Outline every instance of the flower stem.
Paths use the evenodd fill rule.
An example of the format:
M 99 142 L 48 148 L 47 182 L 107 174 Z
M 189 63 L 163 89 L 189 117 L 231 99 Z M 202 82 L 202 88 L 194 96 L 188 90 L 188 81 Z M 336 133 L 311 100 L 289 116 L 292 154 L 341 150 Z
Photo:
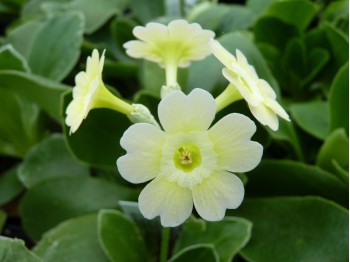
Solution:
M 229 84 L 223 92 L 215 99 L 217 107 L 216 112 L 218 112 L 234 102 L 235 102 L 242 99 L 243 98 L 242 96 L 236 88 L 231 84 Z
M 161 246 L 160 255 L 160 262 L 166 262 L 167 260 L 169 244 L 170 234 L 170 227 L 163 227 L 162 230 Z

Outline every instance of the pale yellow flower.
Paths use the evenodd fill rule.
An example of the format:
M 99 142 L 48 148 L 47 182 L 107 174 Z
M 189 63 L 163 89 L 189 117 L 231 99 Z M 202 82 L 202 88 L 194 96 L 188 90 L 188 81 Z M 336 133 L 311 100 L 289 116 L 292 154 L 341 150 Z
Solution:
M 240 50 L 236 49 L 236 57 L 231 54 L 216 40 L 210 40 L 210 46 L 214 55 L 225 67 L 223 70 L 224 77 L 231 83 L 222 94 L 216 99 L 217 105 L 217 111 L 219 111 L 228 105 L 242 98 L 246 100 L 251 112 L 254 116 L 261 124 L 269 126 L 272 130 L 277 131 L 279 124 L 277 116 L 278 115 L 288 121 L 290 121 L 289 116 L 276 100 L 276 95 L 269 83 L 264 80 L 259 78 L 254 67 L 250 65 L 245 57 Z
M 94 49 L 91 56 L 87 57 L 86 72 L 83 71 L 77 74 L 75 78 L 75 85 L 73 89 L 73 99 L 67 107 L 66 110 L 66 117 L 65 122 L 70 128 L 70 133 L 74 133 L 78 129 L 82 122 L 87 116 L 90 110 L 97 108 L 108 108 L 117 111 L 126 115 L 134 122 L 149 122 L 158 125 L 147 108 L 142 105 L 134 104 L 130 104 L 120 99 L 111 93 L 104 85 L 102 78 L 102 73 L 105 57 L 103 52 L 100 59 L 98 51 Z
M 216 104 L 214 99 L 208 92 L 201 89 L 195 89 L 187 96 L 180 91 L 175 91 L 162 99 L 158 107 L 158 115 L 164 131 L 149 124 L 142 123 L 133 125 L 126 131 L 121 139 L 121 145 L 128 153 L 117 160 L 118 169 L 123 178 L 133 183 L 142 183 L 152 180 L 143 190 L 139 197 L 139 207 L 142 214 L 149 219 L 160 216 L 162 225 L 166 227 L 176 226 L 184 222 L 190 215 L 194 205 L 199 215 L 203 218 L 210 221 L 217 221 L 223 219 L 226 209 L 237 208 L 242 202 L 244 195 L 244 188 L 240 178 L 229 172 L 247 172 L 256 167 L 261 160 L 263 148 L 259 143 L 250 140 L 256 129 L 255 123 L 245 116 L 240 114 L 229 114 L 220 120 L 210 128 L 216 112 Z
M 166 69 L 166 85 L 170 88 L 176 89 L 178 85 L 177 82 L 177 67 L 187 67 L 190 65 L 191 61 L 203 59 L 211 53 L 208 43 L 215 35 L 211 30 L 203 30 L 199 24 L 195 23 L 190 24 L 185 20 L 173 20 L 168 26 L 154 22 L 148 23 L 145 27 L 141 26 L 134 27 L 133 33 L 139 40 L 133 40 L 124 44 L 124 46 L 128 55 L 135 58 L 143 58 L 157 63 Z

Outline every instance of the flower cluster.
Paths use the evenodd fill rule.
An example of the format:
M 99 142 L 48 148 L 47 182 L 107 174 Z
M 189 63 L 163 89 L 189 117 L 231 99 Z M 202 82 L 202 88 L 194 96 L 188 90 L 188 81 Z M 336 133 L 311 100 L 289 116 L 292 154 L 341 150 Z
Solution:
M 245 99 L 253 115 L 261 124 L 269 126 L 273 130 L 278 130 L 278 120 L 277 115 L 289 121 L 288 115 L 276 100 L 276 93 L 265 80 L 259 78 L 253 66 L 250 65 L 241 51 L 236 50 L 236 57 L 229 53 L 218 41 L 214 40 L 214 33 L 203 29 L 196 23 L 189 24 L 186 20 L 174 20 L 168 26 L 157 23 L 149 23 L 145 27 L 139 26 L 134 28 L 133 33 L 140 40 L 133 40 L 125 43 L 126 53 L 132 57 L 146 59 L 157 63 L 166 70 L 166 78 L 160 90 L 161 98 L 158 108 L 159 125 L 146 106 L 138 104 L 130 104 L 112 94 L 104 85 L 102 78 L 102 72 L 104 60 L 104 51 L 100 59 L 96 49 L 87 60 L 86 72 L 80 72 L 75 79 L 76 85 L 73 89 L 73 99 L 67 108 L 66 124 L 71 127 L 71 133 L 75 132 L 87 116 L 89 111 L 95 108 L 110 108 L 126 115 L 133 123 L 125 132 L 120 141 L 122 147 L 126 150 L 126 154 L 118 158 L 117 167 L 122 177 L 132 183 L 142 183 L 150 181 L 141 192 L 138 203 L 141 212 L 148 220 L 159 216 L 164 227 L 178 226 L 190 216 L 194 207 L 200 216 L 209 221 L 217 221 L 223 219 L 226 209 L 239 208 L 244 196 L 244 187 L 242 182 L 234 173 L 248 172 L 258 165 L 262 157 L 263 149 L 261 145 L 251 139 L 256 130 L 256 124 L 243 114 L 232 113 L 225 116 L 212 125 L 217 112 L 239 99 Z M 212 53 L 224 65 L 223 75 L 229 82 L 228 88 L 215 99 L 209 92 L 202 89 L 195 89 L 187 95 L 182 92 L 177 80 L 177 67 L 188 67 L 192 61 L 203 59 Z

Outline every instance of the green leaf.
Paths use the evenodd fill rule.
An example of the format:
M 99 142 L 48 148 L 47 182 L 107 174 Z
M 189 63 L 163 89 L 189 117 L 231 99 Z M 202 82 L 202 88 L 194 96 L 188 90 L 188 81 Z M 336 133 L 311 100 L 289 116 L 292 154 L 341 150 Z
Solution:
M 24 242 L 21 240 L 17 239 L 13 239 L 1 236 L 0 237 L 0 261 L 5 262 L 15 262 L 13 261 L 20 262 L 43 262 L 42 260 L 26 248 Z
M 64 79 L 76 63 L 80 54 L 80 47 L 83 37 L 84 20 L 80 13 L 67 13 L 54 16 L 46 21 L 38 33 L 32 44 L 32 47 L 27 58 L 30 67 L 33 73 L 38 74 L 57 81 Z
M 321 15 L 321 21 L 327 21 L 329 22 L 338 28 L 343 30 L 343 32 L 348 34 L 349 24 L 349 1 L 345 0 L 341 0 L 339 1 L 334 1 L 329 3 L 324 11 Z
M 195 245 L 187 247 L 183 249 L 172 257 L 169 261 L 170 262 L 189 262 L 187 261 L 196 262 L 218 262 L 220 261 L 217 253 L 215 249 L 212 245 L 208 244 L 198 244 L 200 245 Z
M 86 23 L 85 26 L 85 32 L 89 34 L 93 33 L 103 25 L 113 16 L 122 12 L 129 1 L 127 0 L 73 0 L 66 5 L 66 10 L 74 10 L 82 12 L 85 18 Z
M 56 177 L 69 176 L 89 176 L 89 170 L 87 166 L 80 163 L 72 157 L 65 143 L 63 136 L 59 134 L 54 134 L 39 143 L 28 152 L 18 170 L 18 175 L 22 183 L 28 188 L 30 188 L 34 185 L 42 181 Z
M 199 244 L 211 244 L 217 252 L 220 260 L 230 262 L 240 249 L 246 245 L 250 238 L 252 225 L 248 220 L 234 217 L 227 217 L 223 220 L 218 222 L 206 222 L 203 220 L 193 218 L 186 222 L 180 235 L 175 247 L 175 253 L 181 252 L 181 251 L 188 247 Z
M 348 62 L 349 54 L 349 41 L 347 36 L 330 24 L 328 23 L 324 23 L 321 28 L 325 31 L 330 47 L 332 61 L 334 65 L 333 66 L 333 70 L 337 70 L 346 63 Z
M 15 50 L 12 45 L 6 45 L 1 47 L 0 48 L 0 70 L 16 70 L 20 71 L 29 72 L 30 70 L 27 62 L 24 57 Z
M 44 235 L 40 242 L 36 245 L 33 251 L 46 262 L 60 262 L 64 261 L 85 262 L 109 262 L 109 260 L 104 253 L 98 242 L 97 227 L 97 214 L 90 214 L 79 217 L 70 219 L 58 225 L 46 233 Z
M 247 0 L 246 2 L 246 6 L 252 10 L 256 15 L 256 16 L 260 16 L 270 5 L 279 0 Z
M 226 32 L 224 33 L 230 32 L 247 29 L 252 25 L 254 19 L 254 15 L 252 11 L 248 8 L 246 6 L 238 5 L 230 5 L 230 11 L 223 17 L 222 24 L 220 28 L 221 32 Z
M 266 128 L 267 131 L 270 135 L 273 140 L 280 142 L 287 143 L 289 148 L 291 149 L 292 155 L 300 160 L 304 160 L 304 153 L 301 147 L 301 145 L 299 137 L 295 129 L 293 122 L 289 122 L 281 119 L 280 121 L 279 119 L 279 130 L 275 131 L 270 130 L 272 129 Z
M 149 261 L 149 256 L 142 236 L 138 228 L 132 220 L 118 211 L 112 210 L 103 210 L 99 212 L 97 224 L 99 241 L 106 254 L 112 262 L 124 261 L 128 262 Z
M 69 147 L 72 152 L 78 159 L 91 165 L 100 166 L 106 166 L 116 168 L 116 162 L 117 158 L 125 153 L 124 149 L 121 148 L 119 141 L 125 131 L 131 124 L 129 119 L 124 115 L 112 110 L 104 109 L 95 109 L 92 110 L 76 132 L 70 135 L 68 126 L 64 125 L 64 133 Z M 71 92 L 64 95 L 62 110 L 61 114 L 63 119 L 65 116 L 65 111 L 68 104 L 72 98 Z
M 39 239 L 43 233 L 57 224 L 62 221 L 85 213 L 96 211 L 103 208 L 114 208 L 118 206 L 118 200 L 132 200 L 136 197 L 133 190 L 129 189 L 107 181 L 99 179 L 79 176 L 80 177 L 71 177 L 53 178 L 42 182 L 34 186 L 24 195 L 20 206 L 20 210 L 24 227 L 29 235 L 34 239 Z
M 0 206 L 9 202 L 17 196 L 22 191 L 23 187 L 17 176 L 17 166 L 13 168 L 12 168 L 4 173 L 0 176 Z
M 295 26 L 300 32 L 304 31 L 313 19 L 317 14 L 319 9 L 317 5 L 309 1 L 301 0 L 285 0 L 283 1 L 279 1 L 275 2 L 268 7 L 265 11 L 263 15 L 264 16 L 274 17 L 280 19 L 286 23 Z
M 16 50 L 28 60 L 32 48 L 35 40 L 41 29 L 43 28 L 44 24 L 43 22 L 37 19 L 35 20 L 31 20 L 24 22 L 26 23 L 21 24 L 14 28 L 8 33 L 6 41 L 11 44 Z
M 6 221 L 6 213 L 4 211 L 0 210 L 0 232 L 2 232 L 3 227 Z
M 321 101 L 312 101 L 298 104 L 293 104 L 289 107 L 293 118 L 295 121 L 303 130 L 319 139 L 324 140 L 327 136 L 329 128 L 329 118 L 328 107 L 327 102 Z
M 344 206 L 348 206 L 348 187 L 340 181 L 334 175 L 323 170 L 316 166 L 304 164 L 305 163 L 289 160 L 265 160 L 260 163 L 258 167 L 251 171 L 247 175 L 249 180 L 246 186 L 246 192 L 247 196 L 256 197 L 279 196 L 283 195 L 288 196 L 305 196 L 310 195 L 321 196 L 337 202 Z
M 151 21 L 158 17 L 162 16 L 165 14 L 165 10 L 164 1 L 162 0 L 158 0 L 148 1 L 146 5 L 143 0 L 130 0 L 130 7 L 136 17 L 144 24 Z
M 24 156 L 29 149 L 40 140 L 43 134 L 43 131 L 40 120 L 40 112 L 38 107 L 34 104 L 16 94 L 13 90 L 8 90 L 2 87 L 0 79 L 0 154 L 19 157 Z
M 348 260 L 348 234 L 349 230 L 348 221 L 348 211 L 344 208 L 332 202 L 316 197 L 273 197 L 275 198 L 253 199 L 246 199 L 241 207 L 235 211 L 230 212 L 230 214 L 245 217 L 253 222 L 252 238 L 240 253 L 247 261 L 268 262 L 323 261 L 339 262 Z
M 321 148 L 317 157 L 317 161 L 316 162 L 318 166 L 333 173 L 338 174 L 339 166 L 346 170 L 350 169 L 349 168 L 349 139 L 347 135 L 343 129 L 336 129 L 328 136 Z M 348 180 L 348 177 L 344 180 Z
M 66 91 L 68 87 L 59 83 L 49 80 L 39 76 L 31 75 L 21 72 L 9 70 L 0 71 L 0 93 L 2 89 L 7 89 L 13 91 L 39 106 L 51 116 L 58 121 L 60 118 L 59 113 L 60 111 L 61 95 Z
M 329 101 L 330 123 L 330 132 L 338 128 L 344 128 L 348 134 L 349 132 L 349 65 L 348 63 L 339 69 L 339 70 L 333 81 L 329 94 Z
M 297 29 L 293 26 L 273 17 L 263 17 L 259 19 L 254 25 L 253 30 L 255 38 L 255 42 L 260 43 L 265 43 L 271 45 L 275 47 L 279 50 L 283 51 L 285 47 L 289 40 L 295 37 L 301 36 Z

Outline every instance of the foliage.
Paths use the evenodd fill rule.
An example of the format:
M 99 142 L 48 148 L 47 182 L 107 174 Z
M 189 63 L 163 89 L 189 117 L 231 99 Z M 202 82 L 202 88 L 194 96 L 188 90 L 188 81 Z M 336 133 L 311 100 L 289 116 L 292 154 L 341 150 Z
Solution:
M 164 72 L 157 64 L 129 58 L 122 47 L 123 43 L 133 38 L 132 27 L 152 21 L 167 23 L 175 18 L 184 18 L 216 33 L 216 38 L 231 52 L 240 49 L 255 68 L 260 77 L 269 82 L 278 95 L 279 100 L 291 117 L 291 123 L 280 121 L 280 129 L 274 132 L 256 123 L 258 127 L 255 139 L 264 146 L 263 161 L 256 169 L 241 176 L 246 178 L 246 197 L 241 208 L 227 212 L 224 220 L 219 222 L 206 222 L 193 216 L 180 228 L 172 229 L 169 260 L 175 261 L 348 261 L 349 130 L 348 1 L 268 0 L 248 0 L 243 4 L 230 4 L 207 0 L 156 0 L 152 1 L 130 0 L 0 0 L 0 230 L 0 261 L 85 261 L 155 261 L 159 255 L 160 225 L 157 220 L 149 221 L 144 219 L 132 203 L 119 201 L 136 201 L 142 186 L 130 184 L 122 180 L 114 162 L 124 153 L 118 141 L 131 122 L 124 116 L 104 109 L 95 109 L 72 136 L 64 123 L 65 109 L 71 98 L 71 88 L 74 84 L 74 76 L 85 67 L 86 58 L 94 48 L 106 51 L 106 61 L 103 73 L 104 82 L 124 98 L 148 106 L 155 115 L 161 86 L 164 82 Z M 179 70 L 179 82 L 186 93 L 199 86 L 217 97 L 227 84 L 221 73 L 222 66 L 212 55 L 203 60 L 193 62 L 190 67 Z M 243 112 L 252 118 L 245 103 L 240 102 L 227 108 L 223 112 Z M 12 221 L 19 218 L 22 222 L 22 234 L 16 235 L 10 230 Z M 21 237 L 26 240 L 27 248 L 22 240 L 14 239 Z

